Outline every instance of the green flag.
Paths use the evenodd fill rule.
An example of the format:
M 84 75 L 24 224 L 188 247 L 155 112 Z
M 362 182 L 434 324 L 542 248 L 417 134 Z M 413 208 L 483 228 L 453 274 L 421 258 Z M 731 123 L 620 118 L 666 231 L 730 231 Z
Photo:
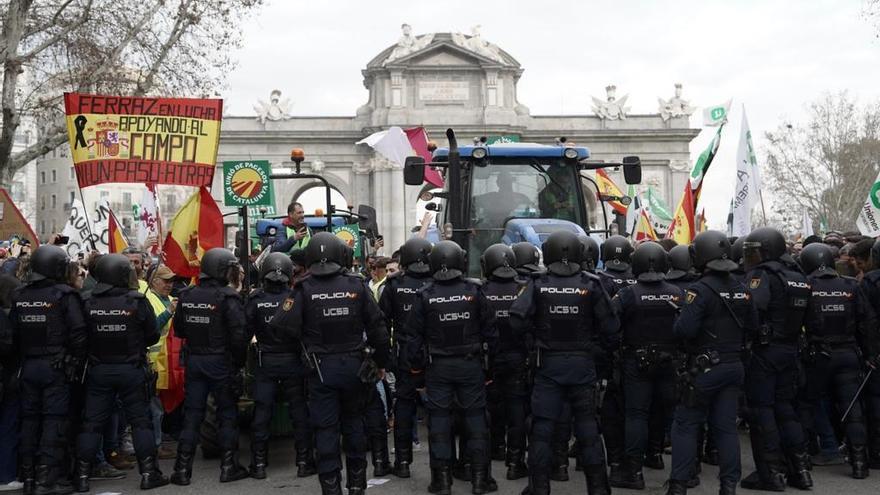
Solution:
M 700 154 L 690 176 L 690 182 L 691 188 L 693 195 L 695 212 L 698 204 L 703 180 L 712 162 L 720 144 L 721 133 L 723 128 L 723 124 L 719 126 L 708 147 Z
M 359 258 L 361 255 L 361 242 L 359 226 L 358 224 L 348 224 L 350 225 L 345 225 L 333 227 L 333 233 L 354 250 L 354 258 Z
M 661 232 L 665 234 L 669 229 L 672 222 L 672 216 L 667 205 L 650 185 L 647 190 L 647 200 L 644 206 L 652 223 L 655 232 Z
M 732 101 L 733 100 L 729 100 L 721 105 L 717 105 L 704 108 L 703 113 L 703 122 L 705 126 L 718 126 L 726 123 Z

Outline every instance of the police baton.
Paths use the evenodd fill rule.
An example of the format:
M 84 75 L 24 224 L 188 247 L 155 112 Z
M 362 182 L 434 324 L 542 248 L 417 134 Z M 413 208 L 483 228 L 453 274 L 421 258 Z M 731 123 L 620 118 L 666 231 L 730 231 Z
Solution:
M 848 415 L 851 411 L 858 399 L 863 389 L 870 378 L 875 368 L 869 368 L 868 372 L 859 387 L 848 407 L 843 415 L 841 419 L 841 423 L 845 422 Z

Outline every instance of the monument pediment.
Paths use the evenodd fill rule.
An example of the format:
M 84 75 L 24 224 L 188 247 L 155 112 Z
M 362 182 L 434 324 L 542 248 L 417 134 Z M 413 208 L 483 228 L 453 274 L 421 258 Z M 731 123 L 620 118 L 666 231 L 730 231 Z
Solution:
M 438 33 L 413 36 L 407 30 L 397 44 L 387 48 L 368 63 L 366 70 L 384 68 L 403 68 L 425 66 L 459 66 L 521 68 L 519 63 L 506 52 L 495 45 L 482 39 L 478 30 L 469 35 L 458 33 Z
M 394 62 L 388 65 L 413 67 L 424 66 L 469 66 L 478 67 L 486 65 L 498 65 L 498 62 L 486 58 L 447 43 L 439 43 L 428 47 L 403 59 Z

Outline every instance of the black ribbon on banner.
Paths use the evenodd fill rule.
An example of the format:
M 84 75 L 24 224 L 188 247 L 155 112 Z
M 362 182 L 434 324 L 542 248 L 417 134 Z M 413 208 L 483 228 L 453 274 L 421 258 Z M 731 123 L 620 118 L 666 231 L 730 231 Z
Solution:
M 87 118 L 83 115 L 78 115 L 74 120 L 74 124 L 76 131 L 76 133 L 74 149 L 78 149 L 80 146 L 87 147 L 87 143 L 84 137 L 83 132 L 85 128 L 87 122 Z

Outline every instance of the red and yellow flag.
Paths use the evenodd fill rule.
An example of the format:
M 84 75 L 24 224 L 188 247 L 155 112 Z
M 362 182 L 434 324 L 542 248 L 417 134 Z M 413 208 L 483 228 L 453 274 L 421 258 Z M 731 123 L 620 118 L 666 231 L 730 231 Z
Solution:
M 622 191 L 612 180 L 604 169 L 596 169 L 596 181 L 600 194 L 603 195 L 619 197 L 623 197 L 624 195 Z M 607 201 L 614 211 L 621 215 L 627 215 L 627 206 L 618 201 Z
M 116 218 L 114 213 L 110 211 L 108 222 L 108 247 L 109 253 L 120 253 L 129 246 L 129 245 Z
M 647 240 L 657 241 L 658 237 L 653 227 L 653 223 L 643 207 L 639 212 L 634 236 L 636 241 Z
M 205 252 L 213 247 L 223 247 L 223 224 L 222 215 L 216 203 L 206 188 L 202 187 L 192 195 L 174 216 L 164 243 L 165 263 L 176 275 L 187 277 L 193 277 L 198 276 L 200 269 L 200 259 Z
M 687 180 L 682 197 L 675 211 L 667 238 L 672 238 L 679 244 L 687 245 L 691 243 L 695 235 L 694 208 L 694 198 L 691 183 Z

